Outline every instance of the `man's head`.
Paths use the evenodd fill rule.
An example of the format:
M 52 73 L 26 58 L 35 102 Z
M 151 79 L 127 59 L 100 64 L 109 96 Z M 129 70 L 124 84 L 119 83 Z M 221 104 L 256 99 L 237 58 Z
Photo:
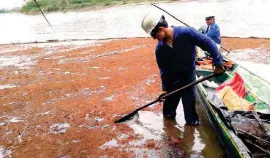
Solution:
M 208 25 L 210 25 L 214 23 L 214 16 L 209 16 L 205 18 L 207 26 Z
M 168 25 L 167 21 L 166 21 L 164 16 L 160 14 L 148 14 L 143 18 L 141 26 L 144 31 L 148 34 L 150 34 L 153 39 L 162 40 L 168 37 L 167 32 Z

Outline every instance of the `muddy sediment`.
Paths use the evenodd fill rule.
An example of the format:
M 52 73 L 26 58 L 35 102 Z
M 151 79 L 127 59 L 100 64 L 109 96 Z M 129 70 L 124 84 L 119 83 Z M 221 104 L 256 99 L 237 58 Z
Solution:
M 270 39 L 251 38 L 236 38 L 224 37 L 226 38 L 222 38 L 222 42 L 223 48 L 224 46 L 227 50 L 231 50 L 248 49 L 248 48 L 251 49 L 264 48 L 268 51 L 265 52 L 269 53 L 270 43 Z M 225 51 L 224 49 L 223 51 Z
M 179 147 L 184 146 L 183 139 L 190 136 L 184 135 L 180 139 L 173 130 L 173 135 L 162 132 L 162 136 L 145 138 L 128 124 L 114 124 L 114 120 L 120 116 L 152 100 L 159 94 L 161 86 L 159 74 L 154 55 L 155 41 L 149 38 L 129 39 L 90 42 L 74 42 L 62 44 L 44 44 L 10 45 L 0 46 L 0 148 L 7 154 L 17 157 L 91 157 L 107 156 L 114 157 L 132 157 L 137 154 L 145 156 L 161 156 L 167 152 L 164 146 L 172 146 Z M 252 48 L 263 48 L 267 53 L 270 49 L 269 39 L 251 39 L 223 38 L 223 47 L 233 50 Z M 160 103 L 146 110 L 158 115 L 159 122 L 162 107 Z M 175 150 L 181 155 L 186 155 L 185 150 Z M 158 136 L 162 127 L 157 127 Z M 181 125 L 177 128 L 184 129 Z M 195 137 L 201 137 L 196 134 Z M 140 124 L 137 128 L 141 128 Z

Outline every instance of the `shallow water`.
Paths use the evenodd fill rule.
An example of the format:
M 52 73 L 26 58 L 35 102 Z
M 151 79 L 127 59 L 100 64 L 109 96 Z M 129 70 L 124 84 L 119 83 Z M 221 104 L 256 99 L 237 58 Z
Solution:
M 164 119 L 161 113 L 158 114 L 153 112 L 147 111 L 141 111 L 138 116 L 128 123 L 135 133 L 140 135 L 143 137 L 141 139 L 134 142 L 134 144 L 143 146 L 149 140 L 164 142 L 168 142 L 168 140 L 175 141 L 174 145 L 167 145 L 162 148 L 159 153 L 156 151 L 149 151 L 150 157 L 161 157 L 161 151 L 162 153 L 162 157 L 227 157 L 227 156 L 218 138 L 203 109 L 201 104 L 197 102 L 197 111 L 199 115 L 201 123 L 199 127 L 193 127 L 185 126 L 184 115 L 181 101 L 177 110 L 177 114 L 176 121 L 171 121 Z M 267 50 L 261 48 L 257 49 L 234 50 L 228 57 L 236 61 L 240 62 L 241 65 L 270 82 L 270 75 L 265 72 L 270 71 L 270 66 L 268 65 L 270 62 L 270 55 Z M 133 148 L 137 156 L 141 156 L 147 152 L 140 148 Z
M 46 13 L 47 18 L 53 26 L 55 31 L 53 31 L 40 14 L 34 15 L 27 15 L 15 13 L 4 14 L 0 14 L 0 19 L 1 23 L 0 28 L 0 35 L 1 33 L 0 43 L 9 43 L 43 41 L 55 39 L 63 40 L 64 39 L 93 39 L 108 38 L 131 37 L 145 37 L 146 35 L 141 28 L 141 21 L 145 13 L 159 11 L 158 9 L 148 4 L 146 5 L 132 5 L 115 7 L 97 10 L 81 12 L 51 13 Z M 216 0 L 208 1 L 186 1 L 170 3 L 162 3 L 158 5 L 163 8 L 181 20 L 193 27 L 198 28 L 205 24 L 204 16 L 215 15 L 216 17 L 216 22 L 220 25 L 222 36 L 247 37 L 253 36 L 256 37 L 264 37 L 269 38 L 269 21 L 270 17 L 268 5 L 268 0 L 262 0 L 256 1 L 234 0 L 220 1 Z M 170 25 L 183 25 L 172 18 L 166 15 Z
M 193 157 L 226 157 L 226 155 L 223 148 L 220 144 L 215 132 L 212 126 L 207 119 L 205 112 L 199 103 L 196 104 L 198 114 L 200 118 L 201 123 L 198 127 L 185 126 L 184 115 L 182 105 L 180 101 L 177 111 L 177 116 L 175 121 L 169 120 L 164 119 L 161 113 L 158 114 L 153 112 L 148 111 L 144 111 L 140 112 L 138 117 L 131 121 L 127 122 L 129 126 L 133 129 L 135 133 L 141 135 L 143 139 L 133 142 L 137 145 L 144 145 L 149 140 L 164 142 L 166 145 L 161 148 L 159 155 L 157 150 L 151 155 L 154 157 Z M 144 154 L 144 150 L 140 148 L 136 148 L 136 155 L 138 156 Z
M 121 140 L 126 135 L 122 135 L 108 142 L 101 146 L 101 149 L 115 147 L 121 148 L 121 150 L 129 151 L 135 153 L 137 157 L 145 157 L 143 156 L 153 157 L 166 157 L 226 157 L 224 150 L 219 141 L 213 128 L 208 121 L 205 113 L 199 103 L 197 103 L 197 107 L 201 122 L 201 125 L 197 127 L 189 127 L 185 126 L 183 115 L 182 105 L 180 103 L 177 114 L 176 122 L 164 120 L 161 112 L 156 113 L 147 110 L 140 112 L 138 120 L 131 121 L 129 125 L 140 138 L 132 141 L 124 145 L 116 144 L 116 140 Z M 262 75 L 266 75 L 269 59 L 270 54 L 264 49 L 261 48 L 257 49 L 232 50 L 234 53 L 229 54 L 229 57 L 255 69 L 255 71 L 262 72 Z M 66 93 L 59 97 L 46 100 L 41 104 L 42 106 L 46 105 L 53 104 L 58 100 L 62 100 L 74 98 L 77 96 L 90 96 L 94 94 L 99 94 L 105 91 L 108 86 L 101 86 L 95 89 L 85 88 L 81 88 L 76 92 Z M 23 73 L 28 73 L 32 72 L 31 65 L 37 58 L 42 57 L 47 54 L 39 53 L 34 56 L 20 55 L 32 59 L 22 62 L 18 62 L 15 59 L 13 67 L 24 68 L 27 66 Z M 59 124 L 51 124 L 47 132 L 55 134 L 65 134 L 67 130 L 73 126 L 63 122 Z M 66 75 L 77 74 L 75 72 L 57 68 L 51 68 L 47 71 L 39 71 L 39 75 L 42 76 L 50 74 L 53 72 Z M 54 43 L 50 44 L 37 44 L 51 53 L 59 53 L 55 47 L 59 46 L 62 44 L 66 45 L 67 43 Z M 5 50 L 2 50 L 0 60 L 0 68 L 4 69 L 11 66 L 9 63 L 14 61 L 4 60 L 1 61 L 1 58 L 5 58 L 10 55 Z M 102 125 L 97 125 L 88 124 L 84 125 L 78 125 L 78 127 L 90 130 L 111 128 L 108 124 Z M 99 43 L 87 42 L 70 42 L 70 47 L 63 50 L 68 50 L 72 47 L 77 48 L 83 48 L 89 45 L 95 45 Z M 12 117 L 0 122 L 0 126 L 3 126 L 9 123 L 13 124 L 25 122 L 27 121 L 23 118 L 16 118 Z M 158 150 L 144 147 L 151 140 L 155 142 L 161 142 L 166 144 Z M 157 76 L 153 74 L 146 77 L 142 85 L 149 86 L 158 82 L 155 77 Z M 117 95 L 111 94 L 107 94 L 102 99 L 107 103 L 117 100 Z M 96 80 L 103 81 L 110 81 L 116 78 L 106 75 L 98 75 Z M 150 98 L 142 99 L 133 94 L 131 97 L 132 100 L 136 100 L 142 104 L 150 102 Z M 95 56 L 90 55 L 85 57 L 65 58 L 72 62 L 77 62 L 77 59 L 83 59 L 82 61 L 91 59 Z M 50 115 L 57 113 L 53 110 L 47 110 L 38 113 L 37 116 Z M 7 90 L 9 88 L 15 88 L 13 84 L 1 84 L 0 88 Z M 131 69 L 124 66 L 122 67 L 117 67 L 117 71 L 126 71 Z M 100 70 L 105 68 L 92 65 L 88 69 Z M 93 119 L 97 122 L 101 122 L 105 119 L 101 117 L 97 117 Z M 113 54 L 118 54 L 118 52 L 125 53 L 126 49 L 113 52 Z M 19 75 L 21 73 L 17 70 L 12 73 L 13 74 Z M 20 134 L 18 137 L 19 142 L 24 139 Z M 112 52 L 106 52 L 102 55 L 111 55 Z M 57 60 L 67 62 L 61 58 L 54 58 Z M 91 120 L 87 114 L 85 120 Z M 252 66 L 257 63 L 258 67 Z M 27 45 L 23 45 L 22 48 L 27 47 Z M 11 102 L 8 104 L 13 104 L 17 102 Z M 28 95 L 26 92 L 24 95 Z M 113 129 L 118 127 L 112 127 Z

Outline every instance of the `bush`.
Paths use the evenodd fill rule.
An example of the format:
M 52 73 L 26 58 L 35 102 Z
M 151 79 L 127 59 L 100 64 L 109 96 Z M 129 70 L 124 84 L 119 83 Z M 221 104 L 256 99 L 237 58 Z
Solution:
M 109 6 L 111 4 L 110 1 L 108 1 L 104 3 L 104 6 Z
M 93 1 L 91 0 L 70 0 L 71 2 L 69 3 L 74 4 L 78 4 L 89 3 Z
M 29 1 L 22 7 L 21 11 L 24 12 L 30 11 L 34 9 L 34 8 L 38 9 L 38 7 L 35 3 L 34 1 Z
M 48 9 L 47 7 L 46 11 L 51 12 L 56 11 L 60 9 L 55 3 L 54 5 L 48 6 Z

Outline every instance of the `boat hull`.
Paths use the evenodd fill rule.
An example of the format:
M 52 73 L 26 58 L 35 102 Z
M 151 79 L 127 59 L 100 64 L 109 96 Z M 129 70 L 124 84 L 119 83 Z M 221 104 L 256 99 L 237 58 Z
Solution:
M 211 123 L 220 141 L 226 152 L 228 157 L 233 158 L 237 158 L 250 157 L 248 153 L 240 151 L 237 144 L 234 142 L 232 136 L 233 132 L 228 130 L 226 127 L 226 126 L 219 117 L 215 110 L 216 109 L 212 107 L 211 103 L 207 100 L 205 95 L 202 89 L 202 85 L 200 84 L 199 83 L 196 87 L 196 91 L 197 97 L 201 104 L 205 112 L 206 113 L 210 123 Z

